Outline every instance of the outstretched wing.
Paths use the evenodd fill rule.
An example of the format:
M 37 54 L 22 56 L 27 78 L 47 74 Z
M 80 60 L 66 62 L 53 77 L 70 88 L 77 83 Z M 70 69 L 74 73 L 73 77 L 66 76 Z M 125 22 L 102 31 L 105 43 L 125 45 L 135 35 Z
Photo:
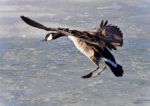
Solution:
M 106 19 L 105 23 L 102 19 L 100 26 L 99 33 L 100 31 L 100 36 L 102 36 L 112 41 L 113 42 L 108 42 L 106 43 L 109 48 L 111 49 L 115 49 L 119 46 L 122 46 L 123 44 L 123 34 L 120 29 L 119 27 L 118 29 L 118 27 L 114 25 L 108 24 L 108 22 Z
M 96 45 L 97 45 L 101 47 L 108 47 L 110 49 L 116 49 L 117 46 L 120 46 L 121 42 L 120 44 L 120 40 L 116 39 L 113 38 L 113 35 L 112 37 L 112 39 L 110 35 L 105 35 L 105 33 L 103 32 L 98 32 L 100 31 L 96 32 L 81 31 L 75 30 L 59 30 L 59 32 L 67 36 L 74 36 L 85 41 L 86 42 Z
M 57 29 L 53 28 L 49 28 L 33 20 L 29 18 L 24 16 L 20 16 L 23 21 L 29 25 L 33 27 L 34 27 L 48 31 L 55 31 Z
M 47 27 L 27 17 L 23 16 L 21 16 L 21 18 L 24 22 L 33 27 L 34 27 L 48 31 L 56 31 L 60 33 L 61 33 L 66 36 L 67 35 L 75 36 L 76 37 L 81 39 L 89 43 L 103 47 L 106 46 L 110 49 L 116 49 L 117 46 L 122 46 L 123 44 L 123 35 L 119 28 L 117 26 L 111 25 L 107 25 L 108 23 L 108 21 L 104 21 L 102 20 L 100 25 L 100 29 L 99 27 L 98 32 L 79 31 L 77 30 L 70 30 L 67 28 L 53 28 Z
M 104 47 L 105 46 L 105 42 L 103 42 L 107 40 L 103 37 L 99 36 L 95 36 L 89 32 L 85 31 L 71 30 L 59 30 L 58 32 L 65 35 L 66 36 L 73 36 L 83 40 L 84 41 L 89 43 L 92 44 L 102 47 Z
M 108 26 L 108 22 L 107 20 L 105 21 L 102 20 L 100 26 L 100 28 L 97 28 L 99 29 L 93 32 L 84 31 L 72 30 L 66 30 L 62 29 L 64 30 L 60 29 L 59 31 L 64 34 L 67 35 L 69 35 L 74 36 L 83 40 L 86 42 L 96 45 L 100 46 L 101 47 L 107 47 L 111 50 L 112 49 L 116 50 L 118 46 L 122 46 L 123 44 L 123 35 L 121 31 L 117 26 L 109 24 Z

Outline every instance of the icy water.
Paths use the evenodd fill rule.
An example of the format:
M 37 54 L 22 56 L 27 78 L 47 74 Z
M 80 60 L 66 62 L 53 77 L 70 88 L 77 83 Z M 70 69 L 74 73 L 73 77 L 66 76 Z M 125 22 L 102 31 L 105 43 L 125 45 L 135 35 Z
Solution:
M 150 0 L 81 0 L 39 0 L 1 0 L 0 3 L 0 106 L 150 106 Z M 124 46 L 117 51 L 113 51 L 113 53 L 119 63 L 123 65 L 124 69 L 124 76 L 120 78 L 115 77 L 108 68 L 102 74 L 102 75 L 95 78 L 87 79 L 82 79 L 81 76 L 87 74 L 87 70 L 96 67 L 88 59 L 75 48 L 71 41 L 66 38 L 62 38 L 47 43 L 41 42 L 47 32 L 31 27 L 26 24 L 20 19 L 19 15 L 25 15 L 48 26 L 55 27 L 64 27 L 75 28 L 81 30 L 92 30 L 93 28 L 98 26 L 101 19 L 108 19 L 110 23 L 114 24 L 120 27 L 124 34 Z

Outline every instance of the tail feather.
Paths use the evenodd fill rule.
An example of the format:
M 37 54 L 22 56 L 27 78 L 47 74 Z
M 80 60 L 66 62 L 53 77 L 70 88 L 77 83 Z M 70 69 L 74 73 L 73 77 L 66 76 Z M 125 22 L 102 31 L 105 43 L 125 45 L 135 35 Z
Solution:
M 117 62 L 116 62 L 114 57 L 111 53 L 107 48 L 104 48 L 103 54 L 105 62 L 109 67 L 115 76 L 119 77 L 123 76 L 123 69 L 121 65 L 117 64 Z
M 117 65 L 115 68 L 112 64 L 108 63 L 110 62 L 105 62 L 109 67 L 113 73 L 116 77 L 120 77 L 123 76 L 124 71 L 123 70 L 122 66 L 118 64 Z

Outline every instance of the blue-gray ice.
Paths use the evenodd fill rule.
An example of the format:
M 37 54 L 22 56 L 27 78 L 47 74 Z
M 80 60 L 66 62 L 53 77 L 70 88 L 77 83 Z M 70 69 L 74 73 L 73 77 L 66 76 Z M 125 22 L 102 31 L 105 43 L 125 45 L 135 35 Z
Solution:
M 150 0 L 0 0 L 0 106 L 150 106 Z M 47 32 L 29 26 L 20 19 L 19 15 L 25 15 L 48 26 L 55 27 L 67 27 L 82 30 L 92 30 L 93 28 L 98 27 L 101 19 L 108 19 L 110 23 L 114 24 L 120 27 L 124 34 L 124 46 L 113 52 L 118 62 L 123 65 L 125 72 L 123 78 L 116 78 L 111 72 L 109 68 L 98 77 L 89 79 L 81 79 L 80 77 L 88 73 L 88 70 L 96 66 L 75 48 L 71 41 L 66 38 L 62 38 L 46 43 L 41 42 Z

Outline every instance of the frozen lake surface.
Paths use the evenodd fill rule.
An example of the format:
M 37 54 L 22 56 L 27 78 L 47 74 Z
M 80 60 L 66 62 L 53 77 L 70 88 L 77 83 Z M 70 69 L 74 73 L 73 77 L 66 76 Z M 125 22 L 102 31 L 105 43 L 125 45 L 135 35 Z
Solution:
M 150 0 L 81 0 L 41 0 L 40 2 L 36 0 L 1 0 L 0 3 L 0 106 L 150 106 L 150 20 Z M 123 65 L 125 73 L 122 78 L 116 78 L 111 72 L 109 68 L 98 77 L 89 79 L 82 79 L 81 76 L 88 73 L 86 70 L 96 67 L 88 59 L 75 48 L 71 41 L 66 38 L 61 38 L 57 40 L 46 43 L 41 41 L 47 32 L 28 26 L 20 19 L 20 15 L 25 15 L 48 26 L 55 27 L 65 27 L 74 28 L 82 30 L 91 30 L 95 27 L 98 27 L 101 19 L 108 19 L 110 23 L 114 24 L 120 27 L 124 34 L 124 46 L 117 51 L 113 51 L 113 53 L 119 63 Z

